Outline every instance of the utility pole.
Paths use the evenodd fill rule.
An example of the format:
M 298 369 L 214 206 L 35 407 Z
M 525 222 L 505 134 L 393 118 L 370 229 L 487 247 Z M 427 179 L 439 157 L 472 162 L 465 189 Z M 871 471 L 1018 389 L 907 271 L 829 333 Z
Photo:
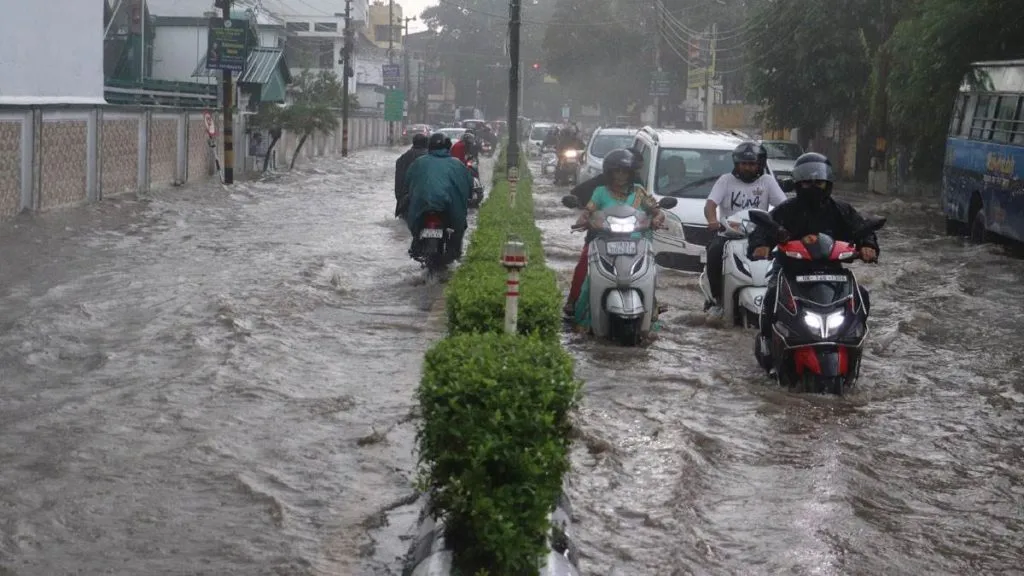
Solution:
M 223 168 L 224 184 L 233 184 L 234 151 L 233 116 L 233 79 L 231 70 L 222 70 L 223 129 L 224 147 L 224 159 Z M 215 5 L 222 9 L 222 19 L 230 20 L 230 12 L 232 0 L 216 0 Z
M 345 0 L 345 7 L 344 44 L 342 51 L 343 78 L 342 82 L 343 86 L 342 135 L 342 156 L 347 158 L 349 151 L 349 79 L 352 74 L 351 61 L 352 52 L 353 48 L 352 44 L 351 15 L 351 4 L 352 0 Z
M 407 112 L 407 122 L 411 119 L 412 115 L 411 94 L 411 71 L 409 53 L 409 49 L 407 43 L 409 32 L 408 28 L 410 21 L 416 21 L 417 17 L 404 17 L 404 35 L 402 44 L 403 54 L 403 72 L 405 80 L 405 104 Z
M 655 115 L 655 127 L 660 128 L 661 116 L 661 100 L 660 91 L 662 72 L 662 59 L 661 50 L 664 22 L 663 5 L 660 0 L 655 0 L 655 6 L 656 14 L 655 18 L 657 31 L 654 49 L 654 62 L 657 81 L 654 83 L 656 88 L 654 101 Z
M 519 109 L 520 77 L 520 54 L 521 0 L 510 0 L 509 40 L 510 38 L 509 55 L 510 55 L 508 113 L 509 141 L 507 153 L 507 172 L 510 184 L 510 193 L 514 190 L 515 182 L 512 178 L 518 179 L 519 151 L 519 129 L 518 125 Z M 514 203 L 514 194 L 510 194 L 510 198 Z
M 394 65 L 394 0 L 389 0 L 389 5 L 388 46 L 388 56 L 390 65 Z M 388 133 L 389 131 L 388 142 L 389 146 L 394 146 L 394 122 L 388 121 Z
M 711 31 L 711 35 L 708 41 L 708 53 L 706 57 L 705 68 L 705 94 L 704 111 L 705 129 L 709 131 L 713 129 L 713 100 L 714 98 L 712 84 L 712 72 L 716 65 L 717 24 L 712 24 Z

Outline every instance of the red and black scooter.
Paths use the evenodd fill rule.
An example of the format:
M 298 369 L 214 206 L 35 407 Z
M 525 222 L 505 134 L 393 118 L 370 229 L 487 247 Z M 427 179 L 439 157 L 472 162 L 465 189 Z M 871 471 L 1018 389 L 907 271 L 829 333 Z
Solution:
M 775 257 L 782 260 L 775 300 L 763 302 L 762 306 L 773 306 L 775 313 L 771 340 L 765 344 L 758 334 L 755 343 L 755 357 L 765 370 L 775 373 L 781 385 L 803 392 L 842 394 L 853 387 L 859 374 L 863 343 L 868 333 L 868 308 L 854 274 L 842 265 L 860 259 L 856 244 L 839 241 L 826 234 L 794 239 L 765 211 L 751 210 L 749 216 L 752 222 L 769 230 L 778 241 Z M 886 222 L 886 218 L 873 218 L 866 221 L 863 227 L 854 233 L 854 238 L 862 238 L 882 228 Z

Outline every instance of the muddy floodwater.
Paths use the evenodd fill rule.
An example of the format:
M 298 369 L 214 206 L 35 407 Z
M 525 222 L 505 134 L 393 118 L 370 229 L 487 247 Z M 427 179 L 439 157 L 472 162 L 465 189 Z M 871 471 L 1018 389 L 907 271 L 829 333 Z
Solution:
M 848 197 L 864 213 L 889 216 L 889 226 L 880 233 L 881 264 L 853 266 L 860 280 L 872 290 L 872 328 L 856 393 L 841 399 L 790 394 L 769 383 L 753 360 L 752 332 L 707 324 L 696 276 L 667 272 L 659 277 L 659 301 L 670 306 L 659 339 L 645 349 L 626 349 L 577 336 L 566 337 L 586 385 L 569 486 L 585 575 L 778 574 L 1011 574 L 1024 570 L 1024 260 L 997 246 L 975 246 L 944 236 L 937 202 L 859 194 Z M 549 260 L 567 286 L 583 237 L 568 233 L 575 214 L 558 203 L 569 188 L 551 186 L 549 178 L 538 178 L 535 201 Z
M 224 188 L 215 183 L 156 193 L 149 201 L 129 197 L 0 225 L 0 574 L 24 576 L 93 575 L 357 575 L 398 573 L 407 542 L 396 537 L 384 542 L 370 531 L 381 526 L 386 511 L 413 496 L 413 397 L 424 350 L 442 334 L 438 286 L 423 286 L 421 269 L 407 257 L 408 230 L 394 218 L 393 171 L 398 150 L 356 152 L 350 159 L 325 159 L 281 177 Z M 405 538 L 411 517 L 394 531 Z

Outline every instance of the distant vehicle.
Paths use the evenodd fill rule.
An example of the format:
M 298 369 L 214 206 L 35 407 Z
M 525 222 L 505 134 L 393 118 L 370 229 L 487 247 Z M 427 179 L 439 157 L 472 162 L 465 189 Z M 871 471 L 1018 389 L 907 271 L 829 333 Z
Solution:
M 597 128 L 589 140 L 587 147 L 579 166 L 579 171 L 577 175 L 577 181 L 584 181 L 594 177 L 602 172 L 602 164 L 604 156 L 611 150 L 630 147 L 638 130 L 637 128 Z
M 451 139 L 453 143 L 459 140 L 466 131 L 466 129 L 461 127 L 457 128 L 443 128 L 436 131 L 436 132 L 441 133 Z
M 966 76 L 955 103 L 947 141 L 942 182 L 942 203 L 946 221 L 946 232 L 952 235 L 968 234 L 974 241 L 984 242 L 994 234 L 1024 243 L 1024 60 L 975 62 Z
M 461 123 L 462 128 L 473 131 L 476 133 L 482 132 L 483 128 L 486 124 L 485 120 L 479 119 L 472 119 L 470 120 L 463 120 Z
M 406 145 L 411 144 L 412 139 L 415 135 L 420 134 L 428 136 L 432 133 L 432 127 L 426 124 L 413 124 L 407 126 L 403 131 L 401 141 Z
M 531 156 L 539 156 L 542 152 L 541 148 L 544 140 L 550 130 L 556 126 L 554 123 L 538 122 L 532 125 L 528 137 L 528 154 Z
M 782 180 L 791 178 L 794 163 L 797 158 L 804 153 L 803 149 L 797 142 L 778 140 L 767 140 L 761 142 L 768 152 L 768 166 L 770 171 L 777 179 Z

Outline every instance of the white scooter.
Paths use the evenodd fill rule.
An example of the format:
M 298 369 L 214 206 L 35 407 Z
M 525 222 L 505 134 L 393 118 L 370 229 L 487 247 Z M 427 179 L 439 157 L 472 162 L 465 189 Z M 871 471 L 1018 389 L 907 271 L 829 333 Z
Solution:
M 589 267 L 588 271 L 591 324 L 591 330 L 596 337 L 613 339 L 626 346 L 637 346 L 650 331 L 656 309 L 655 293 L 657 274 L 653 245 L 648 236 L 652 222 L 645 212 L 625 205 L 594 213 L 589 228 L 597 231 L 589 246 Z M 578 198 L 569 194 L 561 199 L 564 206 L 578 209 Z M 659 206 L 666 211 L 676 205 L 677 199 L 668 197 L 659 200 Z
M 757 327 L 762 303 L 767 287 L 767 279 L 771 266 L 771 260 L 750 260 L 747 255 L 749 234 L 756 230 L 756 226 L 749 218 L 749 210 L 742 210 L 727 219 L 725 229 L 720 233 L 727 238 L 723 251 L 723 301 L 718 303 L 724 311 L 723 318 L 731 324 L 745 327 Z M 707 301 L 717 301 L 712 297 L 706 264 L 698 282 Z
M 541 164 L 541 174 L 546 175 L 549 170 L 554 173 L 558 164 L 558 157 L 554 147 L 542 147 Z

